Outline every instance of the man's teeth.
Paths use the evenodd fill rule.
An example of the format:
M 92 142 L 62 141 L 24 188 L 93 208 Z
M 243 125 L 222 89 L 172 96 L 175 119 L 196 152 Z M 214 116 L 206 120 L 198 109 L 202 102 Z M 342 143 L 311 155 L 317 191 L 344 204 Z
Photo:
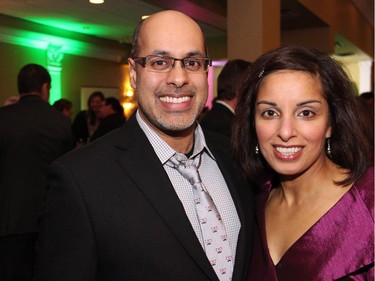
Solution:
M 166 96 L 167 97 L 160 97 L 160 99 L 162 102 L 171 103 L 182 103 L 187 101 L 190 100 L 190 97 L 177 97 L 179 98 L 174 97 L 170 97 Z
M 276 147 L 276 150 L 282 154 L 285 155 L 291 155 L 301 150 L 301 148 L 299 147 L 288 147 L 290 148 L 282 147 Z

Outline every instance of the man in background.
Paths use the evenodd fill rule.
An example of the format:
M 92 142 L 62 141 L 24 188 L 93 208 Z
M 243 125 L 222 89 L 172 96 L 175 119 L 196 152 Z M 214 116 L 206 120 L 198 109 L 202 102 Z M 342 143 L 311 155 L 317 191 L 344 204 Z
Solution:
M 71 101 L 64 98 L 61 98 L 53 103 L 53 107 L 54 107 L 58 110 L 65 116 L 69 119 L 69 122 L 73 121 L 72 120 L 73 112 L 72 110 L 73 104 Z
M 113 97 L 106 97 L 103 105 L 100 109 L 100 113 L 99 115 L 101 120 L 98 127 L 94 132 L 89 141 L 93 141 L 98 138 L 119 127 L 125 123 L 126 119 L 123 106 L 122 106 L 117 98 Z
M 47 167 L 53 160 L 70 150 L 73 146 L 70 123 L 61 113 L 48 104 L 51 79 L 46 69 L 36 64 L 28 64 L 21 69 L 18 75 L 18 89 L 20 100 L 15 104 L 0 108 L 0 236 L 0 281 L 13 280 L 22 281 L 31 279 L 34 256 L 34 243 L 37 230 L 37 219 L 39 215 L 45 191 Z
M 241 84 L 243 80 L 243 74 L 248 70 L 251 65 L 250 62 L 240 59 L 236 59 L 234 60 L 229 60 L 225 65 L 219 75 L 217 81 L 217 97 L 214 101 L 213 106 L 209 111 L 205 113 L 200 122 L 201 126 L 206 129 L 210 130 L 229 137 L 231 136 L 231 130 L 239 93 Z

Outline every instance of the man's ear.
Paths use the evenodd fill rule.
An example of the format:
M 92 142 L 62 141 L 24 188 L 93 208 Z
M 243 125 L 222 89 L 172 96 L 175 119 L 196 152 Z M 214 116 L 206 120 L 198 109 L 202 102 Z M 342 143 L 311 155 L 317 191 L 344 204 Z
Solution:
M 128 59 L 130 74 L 130 84 L 131 86 L 135 91 L 136 87 L 136 76 L 135 63 L 133 59 L 131 58 Z
M 41 95 L 42 99 L 46 101 L 47 103 L 49 100 L 50 94 L 50 90 L 51 86 L 50 83 L 44 83 L 42 86 L 41 91 Z

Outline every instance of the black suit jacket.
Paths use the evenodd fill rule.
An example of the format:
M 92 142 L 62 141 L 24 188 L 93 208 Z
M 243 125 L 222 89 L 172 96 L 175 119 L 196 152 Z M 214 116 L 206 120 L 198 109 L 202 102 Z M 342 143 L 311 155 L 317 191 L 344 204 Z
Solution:
M 234 118 L 234 114 L 227 107 L 222 104 L 215 102 L 210 110 L 205 114 L 200 122 L 202 128 L 213 131 L 231 138 L 232 123 Z
M 121 128 L 116 129 L 89 145 L 59 159 L 51 165 L 45 210 L 40 223 L 40 232 L 37 244 L 37 258 L 35 274 L 35 280 L 89 281 L 93 280 L 122 281 L 138 280 L 147 281 L 199 281 L 218 280 L 193 230 L 182 205 L 165 171 L 148 140 L 133 115 Z M 217 160 L 232 194 L 242 224 L 239 240 L 233 281 L 245 280 L 249 259 L 253 214 L 253 198 L 246 183 L 235 178 L 230 156 L 222 141 L 206 134 L 207 144 Z
M 57 158 L 73 148 L 73 143 L 70 124 L 69 120 L 57 110 L 44 101 L 38 96 L 22 96 L 17 104 L 7 106 L 0 108 L 0 237 L 14 234 L 33 233 L 37 232 L 37 220 L 42 205 L 46 183 L 48 165 Z

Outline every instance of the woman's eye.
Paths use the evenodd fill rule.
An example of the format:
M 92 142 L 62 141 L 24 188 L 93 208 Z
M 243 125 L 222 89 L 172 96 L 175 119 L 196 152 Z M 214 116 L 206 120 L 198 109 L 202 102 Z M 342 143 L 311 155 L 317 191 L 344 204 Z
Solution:
M 271 110 L 267 110 L 263 112 L 262 115 L 262 116 L 267 117 L 273 117 L 277 116 L 277 113 L 275 111 Z
M 309 118 L 314 116 L 315 115 L 312 111 L 308 110 L 304 110 L 298 114 L 300 115 L 298 116 L 305 117 L 309 117 Z

